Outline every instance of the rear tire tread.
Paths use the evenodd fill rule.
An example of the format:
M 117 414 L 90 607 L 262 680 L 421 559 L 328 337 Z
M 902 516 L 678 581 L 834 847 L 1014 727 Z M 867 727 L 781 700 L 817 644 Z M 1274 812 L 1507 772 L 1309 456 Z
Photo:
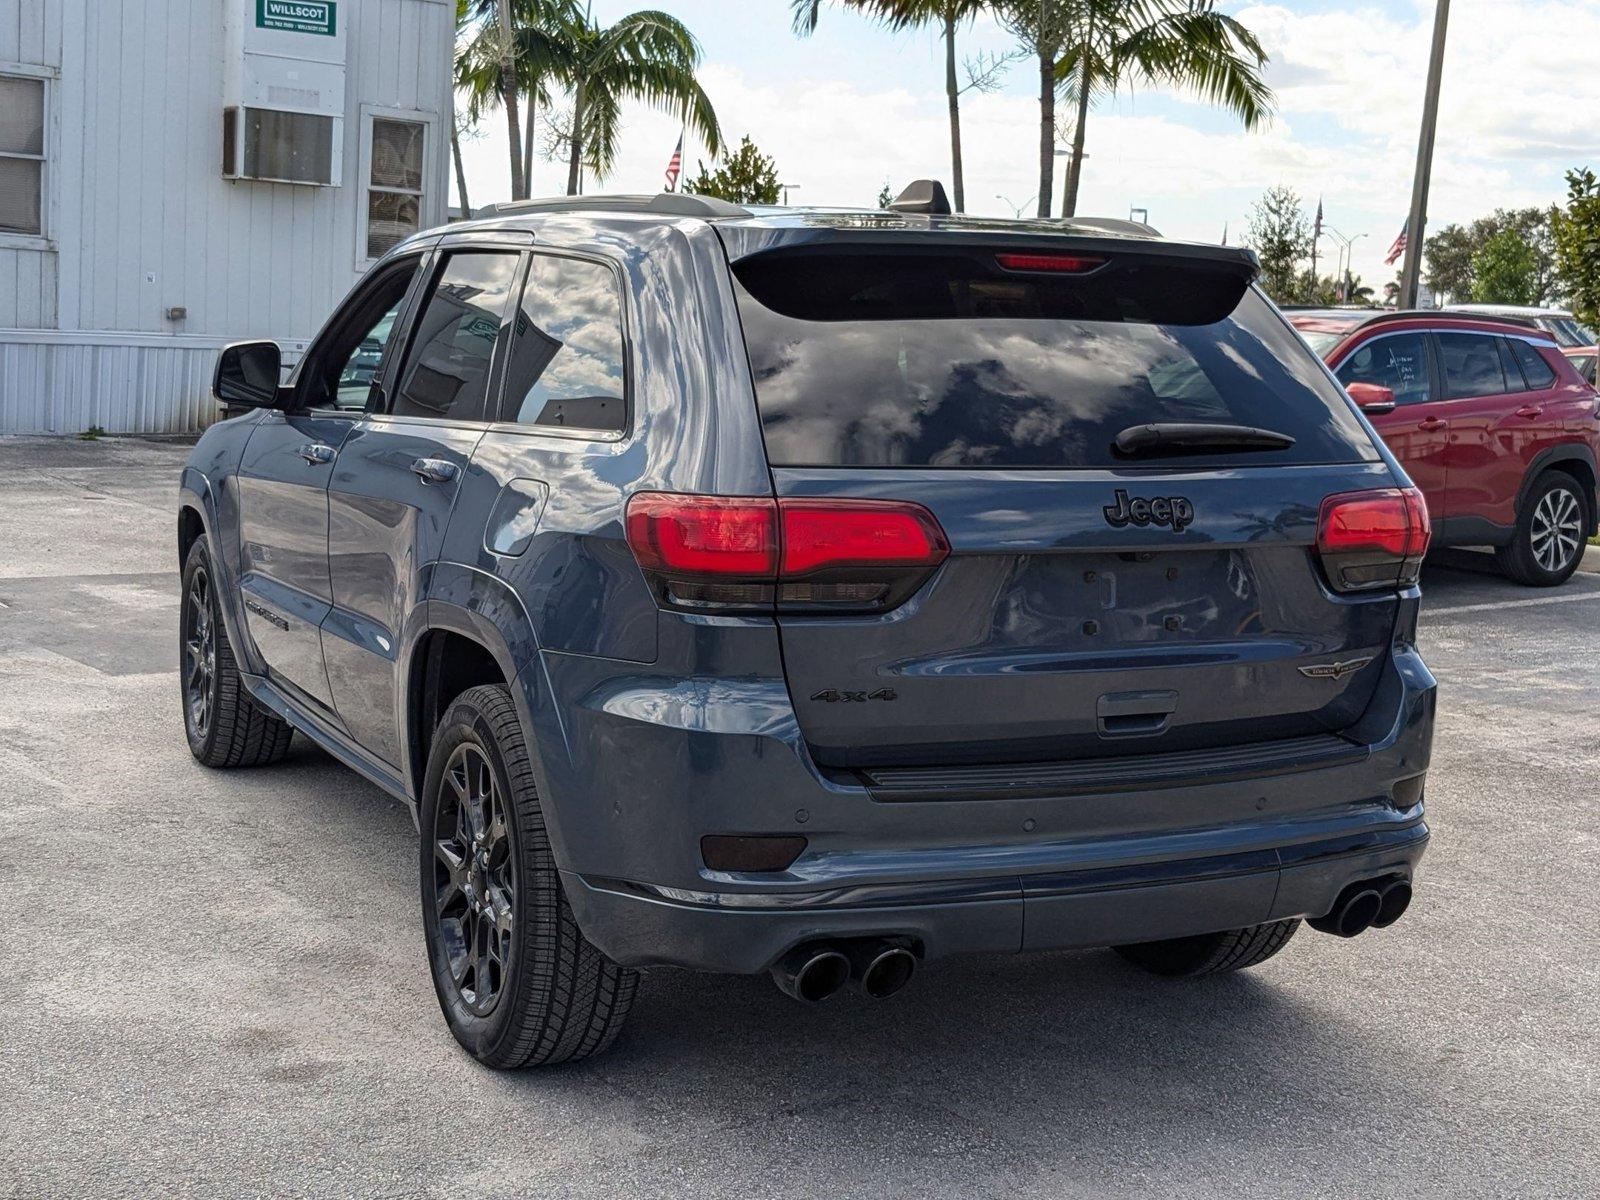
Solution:
M 638 974 L 613 962 L 583 936 L 562 888 L 533 780 L 530 758 L 517 711 L 505 687 L 481 684 L 464 692 L 451 705 L 440 731 L 449 726 L 461 707 L 485 720 L 505 762 L 518 823 L 520 866 L 518 886 L 526 904 L 519 920 L 516 991 L 500 1000 L 513 1006 L 506 1027 L 497 1044 L 480 1057 L 490 1066 L 505 1069 L 577 1061 L 607 1050 L 621 1031 L 636 994 Z
M 1116 952 L 1132 963 L 1157 974 L 1173 977 L 1194 978 L 1236 971 L 1256 966 L 1277 954 L 1292 938 L 1301 922 L 1296 918 L 1205 935 L 1115 947 Z

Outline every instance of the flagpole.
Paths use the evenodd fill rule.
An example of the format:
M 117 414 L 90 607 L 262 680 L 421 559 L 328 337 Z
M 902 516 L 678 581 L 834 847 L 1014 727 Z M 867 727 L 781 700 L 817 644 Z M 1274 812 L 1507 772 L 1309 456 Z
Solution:
M 1448 16 L 1449 0 L 1437 0 L 1437 4 L 1411 205 L 1406 230 L 1405 256 L 1398 305 L 1402 308 L 1414 308 L 1418 300 L 1426 214 Z

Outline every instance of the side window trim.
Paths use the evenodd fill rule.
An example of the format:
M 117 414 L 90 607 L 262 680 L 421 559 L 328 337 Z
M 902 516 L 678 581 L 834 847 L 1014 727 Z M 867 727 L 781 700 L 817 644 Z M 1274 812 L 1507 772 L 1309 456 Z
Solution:
M 489 399 L 498 395 L 510 333 L 517 307 L 509 302 L 502 317 L 486 380 L 485 412 L 476 418 L 450 416 L 396 415 L 393 410 L 395 401 L 394 386 L 403 375 L 402 369 L 416 348 L 417 323 L 452 255 L 466 253 L 493 253 L 516 256 L 518 260 L 510 293 L 520 301 L 521 289 L 527 274 L 529 256 L 521 242 L 447 239 L 432 247 L 407 297 L 405 309 L 396 324 L 397 333 L 403 327 L 400 353 L 385 357 L 383 372 L 375 383 L 381 385 L 380 404 L 375 407 L 369 402 L 366 416 L 425 423 L 483 428 L 493 424 L 498 404 Z M 387 373 L 391 370 L 397 373 L 392 379 Z
M 1521 366 L 1517 361 L 1508 338 L 1503 335 L 1495 338 L 1500 357 L 1502 369 L 1508 388 L 1508 394 L 1521 394 L 1536 390 L 1532 386 Z
M 491 383 L 498 389 L 494 406 L 496 432 L 511 432 L 527 436 L 556 438 L 566 441 L 615 443 L 627 440 L 633 435 L 635 380 L 632 331 L 629 311 L 626 273 L 617 262 L 603 256 L 565 249 L 539 246 L 525 256 L 522 277 L 508 315 L 513 327 L 509 332 L 514 337 L 514 321 L 521 308 L 525 289 L 531 278 L 535 256 L 569 259 L 601 266 L 610 272 L 617 289 L 623 368 L 623 427 L 616 431 L 526 423 L 515 420 L 516 413 L 511 410 L 511 398 L 505 393 L 506 381 L 503 361 L 500 377 Z M 511 339 L 507 337 L 505 349 L 509 355 Z

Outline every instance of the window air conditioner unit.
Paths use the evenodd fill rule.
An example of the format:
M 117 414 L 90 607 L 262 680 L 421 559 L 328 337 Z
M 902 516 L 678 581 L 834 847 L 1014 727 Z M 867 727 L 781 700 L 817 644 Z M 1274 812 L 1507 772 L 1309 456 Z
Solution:
M 223 176 L 229 178 L 329 186 L 338 182 L 335 164 L 339 157 L 335 133 L 340 122 L 328 116 L 240 106 L 224 110 L 223 133 Z
M 346 81 L 344 4 L 337 0 L 227 0 L 225 23 L 224 102 L 222 128 L 222 173 L 225 178 L 336 187 L 342 182 L 342 155 Z

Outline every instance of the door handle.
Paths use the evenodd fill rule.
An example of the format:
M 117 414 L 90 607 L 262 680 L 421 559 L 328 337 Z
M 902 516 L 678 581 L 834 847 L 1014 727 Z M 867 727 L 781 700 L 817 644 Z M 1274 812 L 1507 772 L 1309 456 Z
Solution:
M 457 473 L 457 468 L 455 464 L 446 460 L 426 457 L 414 461 L 409 468 L 425 483 L 444 483 L 454 479 Z
M 1543 411 L 1542 406 L 1534 405 L 1525 405 L 1515 410 L 1515 415 L 1519 417 L 1530 419 L 1540 417 Z
M 296 454 L 303 459 L 310 465 L 325 465 L 333 462 L 336 456 L 335 448 L 321 443 L 308 443 L 298 448 Z
M 1430 417 L 1424 419 L 1418 423 L 1417 428 L 1422 431 L 1429 432 L 1433 432 L 1446 428 L 1448 424 L 1447 420 L 1435 417 Z

